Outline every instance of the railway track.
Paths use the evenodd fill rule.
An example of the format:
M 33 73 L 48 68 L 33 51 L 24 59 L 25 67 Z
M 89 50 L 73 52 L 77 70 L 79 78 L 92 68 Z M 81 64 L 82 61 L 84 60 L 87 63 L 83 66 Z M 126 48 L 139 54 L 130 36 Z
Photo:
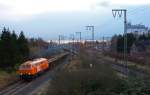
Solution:
M 18 82 L 12 85 L 1 91 L 0 90 L 0 95 L 16 95 L 16 93 L 17 93 L 31 84 L 30 82 L 28 83 L 24 81 L 18 81 Z
M 124 65 L 121 65 L 109 60 L 106 60 L 106 59 L 102 57 L 101 60 L 103 60 L 107 63 L 111 65 L 114 70 L 126 76 L 131 75 L 133 75 L 137 77 L 143 77 L 149 75 L 147 73 L 141 72 L 143 71 L 133 69 L 128 67 Z
M 33 81 L 27 82 L 28 81 L 18 80 L 19 81 L 15 83 L 0 91 L 0 95 L 17 95 L 17 93 L 22 91 L 24 89 L 30 86 L 30 84 L 31 86 Z M 58 55 L 48 60 L 50 62 L 48 63 L 54 62 L 69 54 L 70 53 L 65 53 Z M 42 77 L 42 76 L 41 75 L 41 77 Z M 36 80 L 36 79 L 35 78 L 35 80 Z
M 113 69 L 117 72 L 122 74 L 126 76 L 131 75 L 133 75 L 137 77 L 144 77 L 148 75 L 149 75 L 149 74 L 142 71 L 133 69 L 128 67 L 124 65 L 119 64 L 113 61 L 107 60 L 101 51 L 97 50 L 91 50 L 91 54 L 92 52 L 96 52 L 97 53 L 98 51 L 100 63 L 102 61 L 106 64 L 110 64 Z
M 49 63 L 56 61 L 61 58 L 69 54 L 70 53 L 65 53 L 58 55 L 48 60 Z

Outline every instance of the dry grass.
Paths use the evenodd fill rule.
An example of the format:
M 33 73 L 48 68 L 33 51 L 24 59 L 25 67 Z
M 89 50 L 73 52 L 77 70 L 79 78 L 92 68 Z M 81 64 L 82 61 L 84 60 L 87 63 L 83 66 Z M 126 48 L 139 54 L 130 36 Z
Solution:
M 17 76 L 16 78 L 15 74 L 5 73 L 7 72 L 1 71 L 0 72 L 0 89 L 1 89 L 9 85 L 17 80 Z
M 97 53 L 94 53 L 91 55 L 88 54 L 92 51 L 89 51 L 84 53 L 82 52 L 80 55 L 80 56 L 73 58 L 73 60 L 69 63 L 71 64 L 66 64 L 60 71 L 56 72 L 54 79 L 49 83 L 48 90 L 47 94 L 44 95 L 150 95 L 149 91 L 149 85 L 150 83 L 148 79 L 144 80 L 136 79 L 131 77 L 131 80 L 129 77 L 129 80 L 123 80 L 119 78 L 109 66 L 110 65 L 103 64 L 107 62 L 96 60 L 94 59 L 99 59 L 99 54 L 97 56 Z M 89 65 L 89 64 L 93 63 L 93 67 L 91 69 Z M 104 63 L 102 64 L 97 64 L 99 63 Z M 103 58 L 103 56 L 100 56 L 101 57 Z M 123 75 L 118 74 L 121 76 Z
M 47 84 L 51 81 L 48 81 L 45 83 L 37 89 L 36 88 L 35 92 L 32 93 L 32 95 L 45 95 L 48 90 L 49 84 Z
M 134 69 L 140 70 L 147 73 L 150 73 L 150 67 L 149 62 L 145 63 L 142 61 L 146 61 L 147 58 L 144 59 L 146 60 L 140 61 L 139 62 L 140 58 L 138 59 L 139 58 L 133 59 L 129 57 L 128 59 L 128 64 L 127 65 L 130 69 L 130 67 Z M 120 58 L 118 57 L 119 55 L 118 56 L 114 55 L 115 56 L 111 55 L 111 52 L 109 56 L 109 54 L 110 53 L 106 54 L 106 56 L 102 56 L 101 54 L 101 57 L 105 58 L 107 60 L 115 62 L 118 64 L 124 65 L 124 61 L 123 58 Z
M 73 71 L 78 70 L 81 66 L 81 64 L 79 63 L 81 63 L 79 59 L 75 58 L 71 61 L 71 62 L 64 67 L 64 69 L 67 69 L 69 71 Z
M 49 89 L 47 95 L 118 95 L 114 93 L 118 86 L 120 82 L 120 80 L 111 67 L 107 64 L 98 64 L 99 62 L 97 59 L 96 54 L 91 54 L 93 55 L 88 54 L 91 52 L 82 51 L 79 55 L 78 57 L 73 58 L 73 60 L 67 65 L 65 65 L 64 69 L 58 72 L 56 72 L 54 79 L 50 82 Z M 103 94 L 93 94 L 95 93 L 105 93 Z M 91 68 L 90 65 L 90 64 L 93 64 Z
M 132 69 L 141 70 L 147 73 L 150 73 L 150 67 L 147 65 L 142 65 L 132 62 L 128 61 L 127 66 Z M 123 60 L 119 60 L 119 58 L 116 62 L 115 58 L 114 58 L 107 56 L 100 56 L 104 58 L 103 59 L 111 61 L 121 65 L 124 65 L 124 61 Z

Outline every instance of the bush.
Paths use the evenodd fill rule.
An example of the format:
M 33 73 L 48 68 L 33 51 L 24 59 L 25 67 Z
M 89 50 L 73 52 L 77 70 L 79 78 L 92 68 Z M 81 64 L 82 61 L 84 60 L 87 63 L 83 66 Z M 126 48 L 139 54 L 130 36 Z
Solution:
M 118 77 L 114 72 L 109 65 L 105 64 L 97 64 L 98 62 L 98 60 L 95 60 L 95 58 L 88 55 L 89 56 L 84 56 L 88 54 L 83 53 L 85 54 L 80 54 L 80 55 L 79 59 L 82 61 L 77 64 L 82 64 L 81 67 L 76 70 L 72 70 L 72 71 L 64 69 L 64 70 L 56 72 L 55 76 L 50 83 L 49 89 L 50 89 L 47 94 L 48 95 L 115 95 L 119 94 L 118 87 L 120 91 L 121 88 L 119 88 L 121 83 L 120 79 Z M 91 69 L 89 65 L 91 63 L 92 61 L 93 66 Z
M 47 95 L 150 95 L 150 81 L 149 79 L 150 77 L 146 78 L 140 78 L 136 77 L 136 78 L 132 76 L 128 76 L 128 79 L 121 79 L 117 76 L 112 68 L 108 65 L 103 63 L 104 64 L 100 64 L 97 58 L 96 59 L 97 55 L 96 54 L 92 55 L 89 55 L 87 52 L 83 53 L 85 52 L 81 53 L 78 59 L 81 61 L 77 63 L 80 68 L 78 68 L 75 70 L 69 70 L 64 68 L 64 69 L 55 73 L 55 77 L 51 80 L 48 90 Z M 89 64 L 93 63 L 93 67 L 91 68 L 90 68 Z
M 127 87 L 122 91 L 122 95 L 150 95 L 150 87 L 149 89 L 150 85 L 150 81 L 149 78 L 132 78 L 130 77 L 127 81 L 126 79 L 126 83 L 123 84 Z

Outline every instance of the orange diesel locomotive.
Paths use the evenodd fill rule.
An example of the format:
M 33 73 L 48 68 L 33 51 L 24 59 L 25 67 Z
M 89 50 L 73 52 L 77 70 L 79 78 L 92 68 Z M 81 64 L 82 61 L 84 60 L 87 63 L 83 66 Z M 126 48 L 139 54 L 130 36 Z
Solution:
M 33 79 L 34 78 L 41 73 L 45 71 L 49 68 L 48 60 L 45 58 L 38 58 L 40 59 L 36 59 L 32 61 L 28 61 L 20 65 L 18 72 L 18 73 L 20 77 L 20 79 Z

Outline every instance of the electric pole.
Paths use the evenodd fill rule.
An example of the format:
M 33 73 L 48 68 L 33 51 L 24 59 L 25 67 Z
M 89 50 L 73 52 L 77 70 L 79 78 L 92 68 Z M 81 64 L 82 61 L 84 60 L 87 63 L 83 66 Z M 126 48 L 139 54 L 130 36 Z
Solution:
M 63 40 L 64 40 L 64 36 L 63 35 L 59 35 L 59 48 L 62 48 L 64 43 Z
M 104 35 L 102 39 L 103 39 L 102 43 L 103 42 L 102 46 L 103 44 L 102 48 L 103 54 L 104 52 L 104 42 L 105 44 L 104 39 Z
M 112 12 L 114 18 L 118 15 L 121 19 L 122 15 L 123 12 L 124 16 L 124 63 L 126 67 L 127 72 L 128 74 L 127 65 L 127 60 L 128 62 L 127 55 L 127 17 L 126 13 L 127 15 L 127 10 L 125 9 L 113 9 Z
M 60 47 L 61 35 L 59 35 L 58 44 L 59 42 L 59 49 Z
M 72 45 L 72 50 L 74 50 L 74 41 L 75 39 L 74 34 L 69 35 L 72 37 L 70 37 L 72 41 L 72 44 L 71 42 Z
M 86 30 L 91 30 L 92 34 L 92 39 L 93 45 L 94 47 L 94 33 L 95 27 L 93 26 L 86 26 Z
M 75 33 L 80 35 L 79 36 L 80 38 L 79 39 L 81 44 L 81 32 L 77 32 Z
M 80 35 L 79 36 L 80 43 L 78 43 L 80 49 L 81 47 L 81 32 L 77 32 L 75 33 Z

